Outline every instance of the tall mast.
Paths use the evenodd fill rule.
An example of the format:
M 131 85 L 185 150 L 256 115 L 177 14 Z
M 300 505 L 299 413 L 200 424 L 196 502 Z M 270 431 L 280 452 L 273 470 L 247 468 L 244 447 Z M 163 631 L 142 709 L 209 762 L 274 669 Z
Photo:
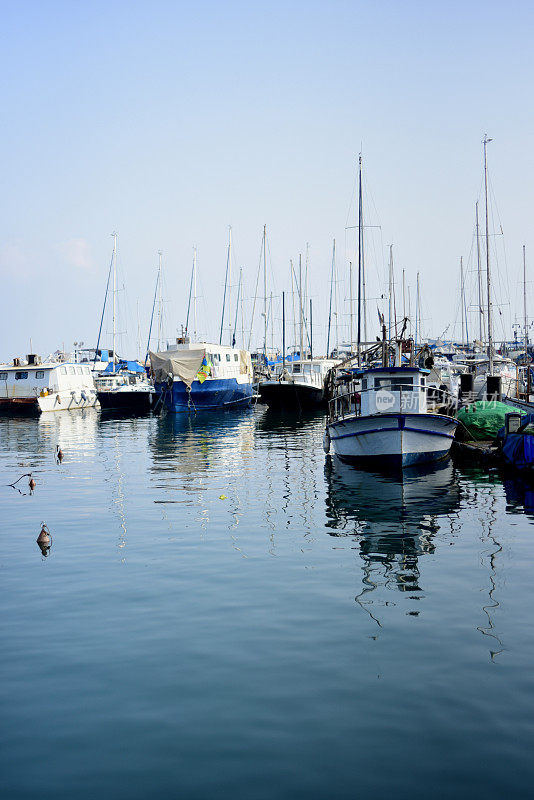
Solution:
M 229 225 L 228 259 L 228 315 L 229 325 L 228 323 L 230 343 L 232 346 L 232 309 L 231 305 L 232 283 L 232 229 Z
M 465 342 L 464 314 L 465 301 L 464 290 L 463 258 L 464 257 L 460 257 L 460 292 L 461 296 L 460 300 L 461 304 L 461 315 L 462 337 L 462 347 L 464 346 Z
M 159 276 L 158 281 L 158 351 L 162 350 L 161 349 L 162 331 L 162 326 L 163 322 L 162 318 L 163 314 L 162 303 L 162 281 L 161 277 L 162 269 L 162 251 L 158 251 L 159 258 L 158 275 Z
M 333 243 L 332 263 L 331 268 L 330 294 L 329 307 L 328 329 L 327 336 L 327 350 L 326 354 L 329 358 L 330 350 L 330 336 L 331 326 L 332 308 L 333 286 L 334 281 L 335 259 L 335 240 L 334 238 Z
M 352 269 L 352 262 L 349 262 L 349 297 L 350 335 L 350 351 L 352 354 L 353 344 L 353 292 Z
M 264 225 L 263 238 L 263 255 L 264 299 L 264 355 L 265 361 L 267 358 L 267 283 L 266 260 L 266 225 Z
M 485 198 L 485 228 L 486 250 L 487 286 L 487 308 L 488 330 L 488 346 L 489 368 L 489 374 L 493 375 L 493 342 L 492 327 L 491 304 L 491 287 L 490 266 L 489 241 L 488 197 L 487 174 L 487 144 L 492 141 L 485 133 L 483 141 L 484 151 L 484 176 Z
M 298 290 L 299 298 L 299 333 L 300 341 L 299 346 L 300 350 L 299 359 L 301 362 L 303 359 L 303 319 L 302 296 L 302 261 L 301 254 L 299 254 L 299 286 Z
M 114 240 L 113 251 L 113 292 L 112 315 L 112 341 L 113 363 L 113 371 L 115 371 L 116 357 L 115 351 L 116 335 L 116 292 L 117 274 L 116 265 L 117 243 L 117 235 L 115 231 L 112 235 Z
M 476 203 L 476 233 L 477 255 L 477 266 L 478 288 L 479 321 L 479 341 L 483 344 L 485 338 L 484 321 L 483 296 L 482 295 L 482 273 L 481 269 L 480 246 L 479 226 L 478 205 L 478 200 Z
M 524 295 L 523 299 L 524 303 L 524 335 L 525 351 L 525 355 L 528 355 L 528 338 L 527 315 L 526 286 L 526 260 L 525 245 L 523 245 L 523 273 Z
M 389 293 L 388 316 L 389 316 L 388 323 L 388 338 L 391 338 L 392 334 L 393 310 L 393 260 L 392 245 L 390 245 L 389 266 Z
M 193 296 L 194 328 L 193 335 L 194 341 L 197 341 L 197 249 L 195 246 L 194 250 L 193 267 L 193 274 L 194 278 L 193 287 Z
M 361 366 L 361 339 L 362 285 L 362 158 L 360 153 L 359 160 L 359 196 L 358 219 L 358 304 L 357 327 L 357 350 L 358 366 Z
M 419 285 L 419 272 L 417 272 L 416 291 L 416 303 L 415 318 L 416 316 L 415 323 L 415 339 L 414 346 L 417 346 L 418 339 L 418 335 L 421 336 L 420 332 L 418 322 L 419 324 L 420 303 L 420 299 L 419 292 L 420 292 Z
M 220 334 L 219 344 L 222 344 L 223 336 L 227 288 L 229 288 L 229 281 L 231 266 L 231 227 L 229 227 L 229 236 L 227 252 L 227 261 L 226 266 L 223 299 L 221 319 Z M 231 320 L 231 309 L 229 307 L 228 317 Z M 231 322 L 230 323 L 230 331 L 231 329 Z
M 282 355 L 283 369 L 285 371 L 286 348 L 285 337 L 285 292 L 282 292 L 282 339 L 283 351 Z

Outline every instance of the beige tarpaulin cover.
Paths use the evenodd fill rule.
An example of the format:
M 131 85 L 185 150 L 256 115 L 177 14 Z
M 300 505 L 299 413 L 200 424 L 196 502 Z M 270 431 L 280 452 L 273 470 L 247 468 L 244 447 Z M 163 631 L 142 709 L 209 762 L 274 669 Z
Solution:
M 166 381 L 169 375 L 180 378 L 189 389 L 196 377 L 206 353 L 205 348 L 197 349 L 172 351 L 156 353 L 150 352 L 150 357 L 152 370 L 155 380 L 158 382 Z
M 244 374 L 252 376 L 252 366 L 251 357 L 249 352 L 244 350 L 240 350 L 240 374 Z

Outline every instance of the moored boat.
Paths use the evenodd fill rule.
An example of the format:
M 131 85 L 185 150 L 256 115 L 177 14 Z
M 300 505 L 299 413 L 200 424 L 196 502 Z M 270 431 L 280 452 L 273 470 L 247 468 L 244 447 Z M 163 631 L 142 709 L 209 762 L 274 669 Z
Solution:
M 40 414 L 45 412 L 71 410 L 96 406 L 98 401 L 91 370 L 88 366 L 66 362 L 49 362 L 41 363 L 38 355 L 32 354 L 27 357 L 26 363 L 17 358 L 13 360 L 13 365 L 0 365 L 0 411 L 7 413 L 29 413 Z
M 448 456 L 458 421 L 448 414 L 436 413 L 428 400 L 428 388 L 426 384 L 428 370 L 413 366 L 377 366 L 360 371 L 356 375 L 349 373 L 344 381 L 335 382 L 334 396 L 329 403 L 329 415 L 325 435 L 325 451 L 332 449 L 340 459 L 348 462 L 400 468 L 426 462 L 435 461 Z
M 338 364 L 339 360 L 315 358 L 317 359 L 305 359 L 276 364 L 272 376 L 260 382 L 258 388 L 260 400 L 271 408 L 279 410 L 299 411 L 322 408 L 326 408 L 328 399 L 326 387 L 326 379 L 330 370 Z
M 150 352 L 151 369 L 158 400 L 168 410 L 176 412 L 192 412 L 200 410 L 221 410 L 250 406 L 254 397 L 253 388 L 253 371 L 249 352 L 228 346 L 208 343 L 191 343 L 187 341 L 175 345 L 162 352 L 156 353 Z

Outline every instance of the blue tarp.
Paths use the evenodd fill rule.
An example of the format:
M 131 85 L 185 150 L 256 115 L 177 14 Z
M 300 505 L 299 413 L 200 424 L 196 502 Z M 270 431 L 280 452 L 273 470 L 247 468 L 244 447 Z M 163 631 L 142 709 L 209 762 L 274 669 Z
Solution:
M 503 440 L 502 449 L 503 455 L 508 462 L 518 469 L 532 469 L 534 466 L 534 435 L 520 432 L 530 425 L 534 425 L 534 414 L 527 414 L 522 417 L 519 432 L 508 434 L 505 439 L 505 430 L 503 427 L 499 432 L 498 439 Z
M 111 362 L 109 362 L 105 370 L 106 373 L 114 372 L 127 371 L 139 373 L 145 373 L 145 370 L 142 366 L 138 361 L 121 360 L 115 365 Z

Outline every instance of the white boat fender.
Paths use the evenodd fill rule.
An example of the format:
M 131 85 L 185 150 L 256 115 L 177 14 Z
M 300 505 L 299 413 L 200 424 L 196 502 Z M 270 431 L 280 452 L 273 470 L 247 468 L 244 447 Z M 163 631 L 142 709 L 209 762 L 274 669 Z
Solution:
M 60 393 L 56 394 L 56 402 L 60 404 L 61 404 L 61 398 L 59 394 Z
M 87 402 L 88 399 L 86 394 L 85 391 L 82 391 L 81 394 L 81 398 L 85 401 L 83 402 Z
M 328 454 L 330 450 L 330 436 L 328 430 L 326 429 L 323 436 L 323 448 L 325 453 Z

